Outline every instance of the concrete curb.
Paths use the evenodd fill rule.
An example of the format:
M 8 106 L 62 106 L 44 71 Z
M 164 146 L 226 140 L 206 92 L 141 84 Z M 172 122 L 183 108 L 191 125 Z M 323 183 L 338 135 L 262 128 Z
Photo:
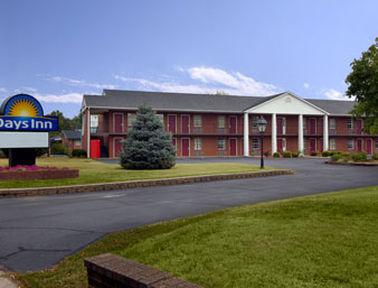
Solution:
M 46 195 L 54 195 L 62 194 L 83 193 L 116 190 L 122 190 L 134 188 L 138 188 L 158 186 L 179 185 L 215 181 L 232 180 L 237 179 L 252 178 L 274 176 L 294 174 L 293 170 L 287 169 L 278 169 L 276 170 L 270 170 L 246 173 L 200 176 L 182 177 L 151 180 L 141 180 L 122 182 L 116 182 L 65 186 L 47 187 L 35 188 L 22 188 L 0 189 L 0 198 L 11 197 L 39 196 Z
M 371 167 L 378 166 L 378 163 L 361 162 L 341 162 L 329 161 L 324 162 L 327 164 L 337 165 L 352 166 L 366 166 Z

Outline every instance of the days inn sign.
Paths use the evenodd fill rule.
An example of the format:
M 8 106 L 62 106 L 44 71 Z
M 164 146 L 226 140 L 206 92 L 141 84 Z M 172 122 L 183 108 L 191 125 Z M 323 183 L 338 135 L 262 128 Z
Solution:
M 58 131 L 58 118 L 54 116 L 44 116 L 43 108 L 37 99 L 30 95 L 26 94 L 18 94 L 5 99 L 0 108 L 0 131 L 38 132 Z

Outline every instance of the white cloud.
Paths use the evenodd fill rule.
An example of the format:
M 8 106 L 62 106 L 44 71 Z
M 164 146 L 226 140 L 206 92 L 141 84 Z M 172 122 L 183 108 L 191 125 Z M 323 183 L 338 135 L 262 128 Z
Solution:
M 175 82 L 160 81 L 154 81 L 142 78 L 132 78 L 116 75 L 115 79 L 128 83 L 135 83 L 146 89 L 150 89 L 159 91 L 172 92 L 201 93 L 208 93 L 212 94 L 218 91 L 222 91 L 229 94 L 240 95 L 249 95 L 253 96 L 260 95 L 262 96 L 274 94 L 278 92 L 278 88 L 271 84 L 257 81 L 251 77 L 245 75 L 239 72 L 230 73 L 221 69 L 209 67 L 191 67 L 191 68 L 184 70 L 180 68 L 181 72 L 185 71 L 191 79 L 200 82 L 197 84 L 183 84 Z
M 54 103 L 81 103 L 83 98 L 83 94 L 81 93 L 74 93 L 56 94 L 40 94 L 38 93 L 33 95 L 41 102 Z
M 341 92 L 334 89 L 327 89 L 322 91 L 325 97 L 331 100 L 354 100 L 347 97 Z
M 310 86 L 309 83 L 305 83 L 307 82 L 303 83 L 303 87 L 306 89 L 309 89 Z
M 0 92 L 2 93 L 6 93 L 7 91 L 7 89 L 3 87 L 0 87 Z
M 102 84 L 98 83 L 88 82 L 84 80 L 70 78 L 58 76 L 52 76 L 54 77 L 49 77 L 46 79 L 55 82 L 61 83 L 72 86 L 79 87 L 87 87 L 99 89 L 115 89 L 116 87 L 115 85 L 109 84 Z

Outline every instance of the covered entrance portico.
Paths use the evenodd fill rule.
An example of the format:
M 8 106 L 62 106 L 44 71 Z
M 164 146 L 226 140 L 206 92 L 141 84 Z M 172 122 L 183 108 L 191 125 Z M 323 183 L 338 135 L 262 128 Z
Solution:
M 328 116 L 328 112 L 301 98 L 292 93 L 282 93 L 262 103 L 244 111 L 244 130 L 243 134 L 244 144 L 244 156 L 250 156 L 250 146 L 249 142 L 250 138 L 249 119 L 249 114 L 260 115 L 270 115 L 271 135 L 271 154 L 278 152 L 278 145 L 281 151 L 286 147 L 286 140 L 283 136 L 288 135 L 297 137 L 297 144 L 298 150 L 302 155 L 304 152 L 304 116 L 309 117 L 321 117 L 323 120 L 323 129 L 322 137 L 323 141 L 322 145 L 324 151 L 329 149 Z M 289 116 L 289 115 L 298 117 L 296 121 L 297 128 L 295 132 L 288 133 L 287 125 L 285 116 Z M 317 131 L 316 126 L 309 125 L 310 130 L 314 129 L 313 135 L 317 137 Z

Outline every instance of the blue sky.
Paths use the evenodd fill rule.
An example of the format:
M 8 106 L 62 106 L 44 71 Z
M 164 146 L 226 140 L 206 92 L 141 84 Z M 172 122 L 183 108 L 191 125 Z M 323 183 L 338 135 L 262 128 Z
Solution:
M 88 0 L 32 0 L 0 0 L 0 100 L 15 93 L 24 92 L 34 95 L 42 101 L 46 111 L 59 109 L 69 116 L 73 116 L 79 112 L 82 93 L 100 94 L 104 88 L 210 93 L 221 90 L 231 94 L 252 95 L 264 95 L 284 91 L 291 91 L 302 97 L 337 99 L 342 98 L 346 88 L 344 80 L 350 70 L 350 62 L 370 46 L 378 35 L 378 1 L 321 0 L 317 1 L 295 0 L 280 1 L 221 0 L 149 0 L 114 0 L 110 1 Z

